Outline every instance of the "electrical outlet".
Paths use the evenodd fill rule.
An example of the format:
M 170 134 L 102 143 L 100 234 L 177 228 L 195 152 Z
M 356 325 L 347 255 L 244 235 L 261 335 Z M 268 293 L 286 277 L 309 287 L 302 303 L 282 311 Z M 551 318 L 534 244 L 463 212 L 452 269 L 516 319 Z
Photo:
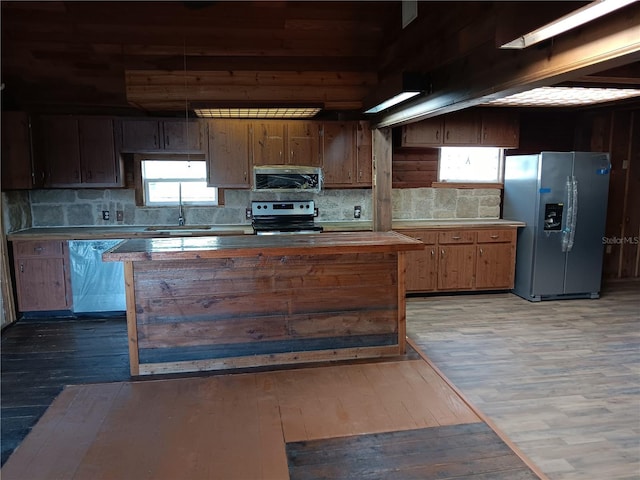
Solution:
M 102 219 L 106 221 L 110 220 L 110 214 L 109 210 L 103 210 L 102 213 Z
M 123 211 L 121 210 L 117 210 L 116 213 L 116 221 L 121 222 L 123 221 Z
M 246 208 L 245 213 L 245 218 L 248 219 L 252 219 L 252 212 L 251 208 Z
M 358 219 L 361 218 L 361 206 L 354 206 L 354 218 Z

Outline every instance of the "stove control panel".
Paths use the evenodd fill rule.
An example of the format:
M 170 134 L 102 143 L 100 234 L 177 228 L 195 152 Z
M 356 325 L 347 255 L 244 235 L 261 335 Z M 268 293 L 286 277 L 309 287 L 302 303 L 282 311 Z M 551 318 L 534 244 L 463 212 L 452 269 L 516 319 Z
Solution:
M 251 212 L 253 217 L 266 216 L 279 216 L 302 215 L 308 215 L 313 216 L 315 211 L 315 205 L 313 200 L 306 201 L 252 201 Z

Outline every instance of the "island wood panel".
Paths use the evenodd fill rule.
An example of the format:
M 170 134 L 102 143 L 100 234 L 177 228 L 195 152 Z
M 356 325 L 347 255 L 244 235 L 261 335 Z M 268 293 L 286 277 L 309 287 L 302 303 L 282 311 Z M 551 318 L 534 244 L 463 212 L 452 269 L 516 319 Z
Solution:
M 254 361 L 259 355 L 262 361 L 270 356 L 294 352 L 349 351 L 350 356 L 361 356 L 363 349 L 382 347 L 374 356 L 387 351 L 398 353 L 405 343 L 399 341 L 400 322 L 404 338 L 404 299 L 398 295 L 399 275 L 404 274 L 404 264 L 395 252 L 378 253 L 239 257 L 133 263 L 133 282 L 135 293 L 136 348 L 140 365 L 164 363 L 166 368 L 202 369 L 212 365 L 208 361 L 221 362 L 229 359 L 247 357 Z M 309 361 L 311 353 L 297 357 Z

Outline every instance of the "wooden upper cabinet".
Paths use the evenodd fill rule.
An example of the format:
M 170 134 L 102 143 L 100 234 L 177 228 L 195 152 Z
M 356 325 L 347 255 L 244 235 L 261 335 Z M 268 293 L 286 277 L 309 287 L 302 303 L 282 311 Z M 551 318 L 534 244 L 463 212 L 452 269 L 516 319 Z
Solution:
M 113 120 L 109 118 L 97 117 L 53 116 L 44 116 L 39 118 L 38 127 L 39 135 L 39 153 L 46 172 L 44 187 L 122 187 L 122 161 L 116 150 Z
M 160 150 L 160 124 L 157 120 L 139 119 L 124 119 L 122 122 L 122 151 L 131 152 L 141 152 L 149 150 Z
M 288 156 L 287 160 L 287 164 L 309 166 L 322 166 L 322 158 L 320 154 L 320 137 L 319 132 L 321 127 L 319 123 L 310 121 L 297 121 L 287 123 L 286 130 L 288 150 L 287 151 Z
M 470 146 L 475 145 L 482 145 L 509 148 L 517 148 L 519 141 L 519 120 L 517 114 L 509 111 L 494 109 L 468 109 L 402 126 L 401 146 L 406 147 Z
M 31 189 L 41 186 L 44 172 L 35 165 L 32 152 L 30 119 L 26 112 L 10 112 L 4 111 L 2 115 L 2 140 L 1 144 L 2 150 L 2 170 L 1 174 L 2 190 L 21 189 Z
M 356 183 L 361 186 L 372 187 L 372 134 L 369 122 L 361 121 L 357 123 L 356 132 Z
M 122 160 L 116 150 L 113 120 L 109 118 L 97 117 L 53 116 L 39 117 L 39 151 L 45 170 L 45 187 L 122 187 Z
M 253 122 L 250 128 L 252 139 L 252 161 L 253 165 L 271 165 L 286 164 L 285 135 L 286 126 L 285 122 L 265 120 Z
M 208 125 L 209 144 L 208 167 L 208 185 L 224 188 L 249 188 L 251 184 L 250 166 L 249 161 L 250 156 L 249 149 L 249 123 L 242 120 L 209 120 Z
M 323 164 L 324 184 L 326 187 L 347 186 L 351 186 L 354 181 L 354 175 L 356 152 L 356 130 L 354 122 L 325 122 L 323 125 Z
M 81 178 L 83 183 L 101 185 L 118 185 L 122 183 L 120 177 L 121 169 L 119 164 L 120 160 L 115 148 L 114 126 L 112 119 L 104 118 L 80 117 L 78 121 L 81 165 Z
M 415 147 L 439 145 L 443 144 L 443 131 L 444 125 L 441 117 L 435 117 L 406 125 L 402 127 L 402 146 L 410 147 L 415 146 Z
M 285 165 L 322 166 L 322 160 L 320 153 L 320 124 L 312 121 L 289 121 L 266 120 L 253 122 L 250 129 L 252 140 L 252 165 Z
M 166 120 L 161 122 L 165 151 L 186 152 L 201 152 L 206 150 L 206 144 L 204 140 L 206 133 L 204 128 L 205 122 L 194 120 L 187 121 L 183 120 Z
M 77 117 L 67 116 L 48 116 L 39 118 L 40 147 L 39 151 L 42 156 L 46 174 L 45 181 L 45 186 L 50 187 L 79 185 L 81 181 L 80 148 L 78 121 Z
M 366 187 L 371 187 L 372 177 L 372 139 L 371 132 L 368 122 L 324 122 L 322 128 L 322 150 L 324 181 L 324 185 L 329 188 Z
M 472 109 L 468 110 L 464 110 L 444 116 L 444 145 L 476 145 L 480 143 L 481 139 L 480 116 L 477 111 Z
M 502 110 L 487 109 L 482 111 L 482 137 L 481 141 L 482 145 L 502 147 L 505 148 L 518 148 L 519 144 L 519 117 L 517 113 L 512 111 L 502 109 Z
M 167 120 L 151 119 L 125 119 L 121 120 L 122 140 L 122 152 L 143 153 L 171 152 L 178 153 L 202 153 L 206 151 L 205 130 L 205 122 L 197 120 L 171 119 Z

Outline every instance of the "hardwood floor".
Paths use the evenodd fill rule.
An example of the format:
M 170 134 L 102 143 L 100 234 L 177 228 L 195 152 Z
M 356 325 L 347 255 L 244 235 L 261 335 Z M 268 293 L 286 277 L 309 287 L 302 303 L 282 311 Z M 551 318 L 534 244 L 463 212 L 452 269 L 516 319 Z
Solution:
M 23 319 L 2 331 L 1 354 L 1 390 L 0 394 L 1 414 L 1 433 L 2 465 L 21 442 L 65 385 L 130 380 L 126 322 L 124 317 L 109 318 L 57 319 Z
M 407 303 L 407 334 L 470 402 L 503 432 L 552 480 L 636 480 L 640 478 L 640 282 L 610 283 L 597 300 L 567 300 L 531 303 L 509 293 L 411 298 Z

